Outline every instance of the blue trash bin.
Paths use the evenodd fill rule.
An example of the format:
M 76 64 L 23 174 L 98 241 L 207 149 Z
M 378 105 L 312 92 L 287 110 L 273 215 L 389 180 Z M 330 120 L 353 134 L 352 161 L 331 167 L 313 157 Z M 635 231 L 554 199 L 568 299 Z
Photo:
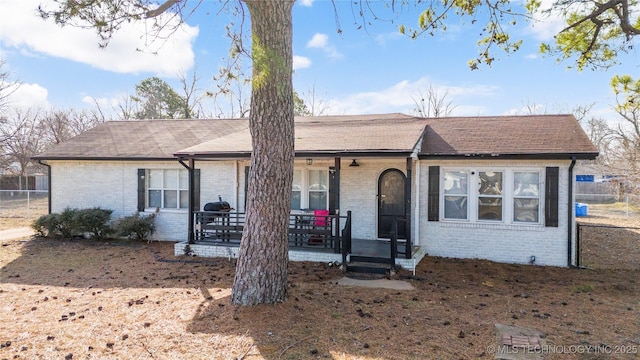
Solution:
M 580 203 L 575 202 L 575 215 L 578 217 L 588 216 L 588 204 Z

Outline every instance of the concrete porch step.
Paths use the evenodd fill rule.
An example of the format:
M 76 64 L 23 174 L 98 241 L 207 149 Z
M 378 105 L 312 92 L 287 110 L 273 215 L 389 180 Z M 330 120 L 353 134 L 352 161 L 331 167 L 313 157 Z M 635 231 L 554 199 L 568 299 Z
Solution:
M 352 261 L 348 263 L 346 268 L 347 272 L 355 273 L 376 274 L 388 274 L 392 268 L 391 264 L 388 263 L 388 259 L 383 259 L 375 258 L 374 257 L 375 261 L 354 261 L 352 256 Z

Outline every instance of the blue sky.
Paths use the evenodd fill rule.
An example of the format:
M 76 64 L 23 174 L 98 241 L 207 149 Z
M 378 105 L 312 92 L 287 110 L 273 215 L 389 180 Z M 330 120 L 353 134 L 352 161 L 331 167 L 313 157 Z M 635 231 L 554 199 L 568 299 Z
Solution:
M 374 21 L 364 29 L 357 30 L 350 1 L 336 1 L 342 33 L 338 34 L 334 8 L 329 0 L 306 0 L 297 2 L 294 8 L 294 88 L 303 95 L 313 88 L 317 98 L 327 104 L 327 114 L 389 113 L 394 112 L 412 113 L 415 98 L 431 86 L 454 104 L 453 115 L 496 115 L 526 113 L 526 108 L 539 107 L 550 113 L 568 112 L 576 106 L 594 104 L 593 115 L 611 119 L 615 117 L 611 109 L 614 99 L 609 83 L 614 74 L 628 74 L 639 78 L 637 50 L 621 58 L 623 65 L 613 67 L 607 71 L 579 71 L 567 69 L 569 62 L 557 64 L 555 59 L 541 57 L 537 50 L 541 41 L 547 41 L 562 24 L 552 18 L 544 22 L 519 26 L 512 35 L 525 40 L 521 50 L 508 56 L 500 51 L 494 52 L 498 59 L 492 66 L 470 71 L 467 62 L 476 56 L 479 28 L 470 26 L 470 18 L 464 21 L 451 17 L 447 32 L 412 40 L 398 33 L 398 24 L 414 26 L 419 12 L 408 6 L 391 21 Z M 75 28 L 60 28 L 37 17 L 34 9 L 41 3 L 46 5 L 49 0 L 0 0 L 0 54 L 22 87 L 11 97 L 15 106 L 91 107 L 92 98 L 104 104 L 113 104 L 123 97 L 134 93 L 135 84 L 148 77 L 158 76 L 178 88 L 177 73 L 190 73 L 196 65 L 200 89 L 214 90 L 211 78 L 228 52 L 229 43 L 223 28 L 234 17 L 220 10 L 219 1 L 205 0 L 198 11 L 166 41 L 155 41 L 145 48 L 144 24 L 129 25 L 115 36 L 106 50 L 99 50 L 94 31 Z M 383 17 L 392 17 L 391 12 L 382 10 Z M 383 4 L 374 0 L 374 7 Z

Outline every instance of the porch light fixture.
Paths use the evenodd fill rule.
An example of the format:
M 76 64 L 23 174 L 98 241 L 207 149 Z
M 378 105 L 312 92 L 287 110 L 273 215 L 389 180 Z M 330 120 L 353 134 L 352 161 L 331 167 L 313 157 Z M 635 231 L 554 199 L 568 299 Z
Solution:
M 348 166 L 353 167 L 357 167 L 361 165 L 357 163 L 356 159 L 353 159 L 351 164 Z
M 312 165 L 313 161 L 313 159 L 309 158 L 307 158 L 306 161 L 306 165 Z

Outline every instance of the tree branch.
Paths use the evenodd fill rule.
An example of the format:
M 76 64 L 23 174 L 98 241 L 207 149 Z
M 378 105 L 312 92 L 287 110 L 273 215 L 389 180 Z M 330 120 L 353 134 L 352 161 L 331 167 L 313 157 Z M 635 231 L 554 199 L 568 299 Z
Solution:
M 165 12 L 167 10 L 174 5 L 184 0 L 167 0 L 166 2 L 161 5 L 156 9 L 147 11 L 145 14 L 146 18 L 153 18 L 158 16 Z

